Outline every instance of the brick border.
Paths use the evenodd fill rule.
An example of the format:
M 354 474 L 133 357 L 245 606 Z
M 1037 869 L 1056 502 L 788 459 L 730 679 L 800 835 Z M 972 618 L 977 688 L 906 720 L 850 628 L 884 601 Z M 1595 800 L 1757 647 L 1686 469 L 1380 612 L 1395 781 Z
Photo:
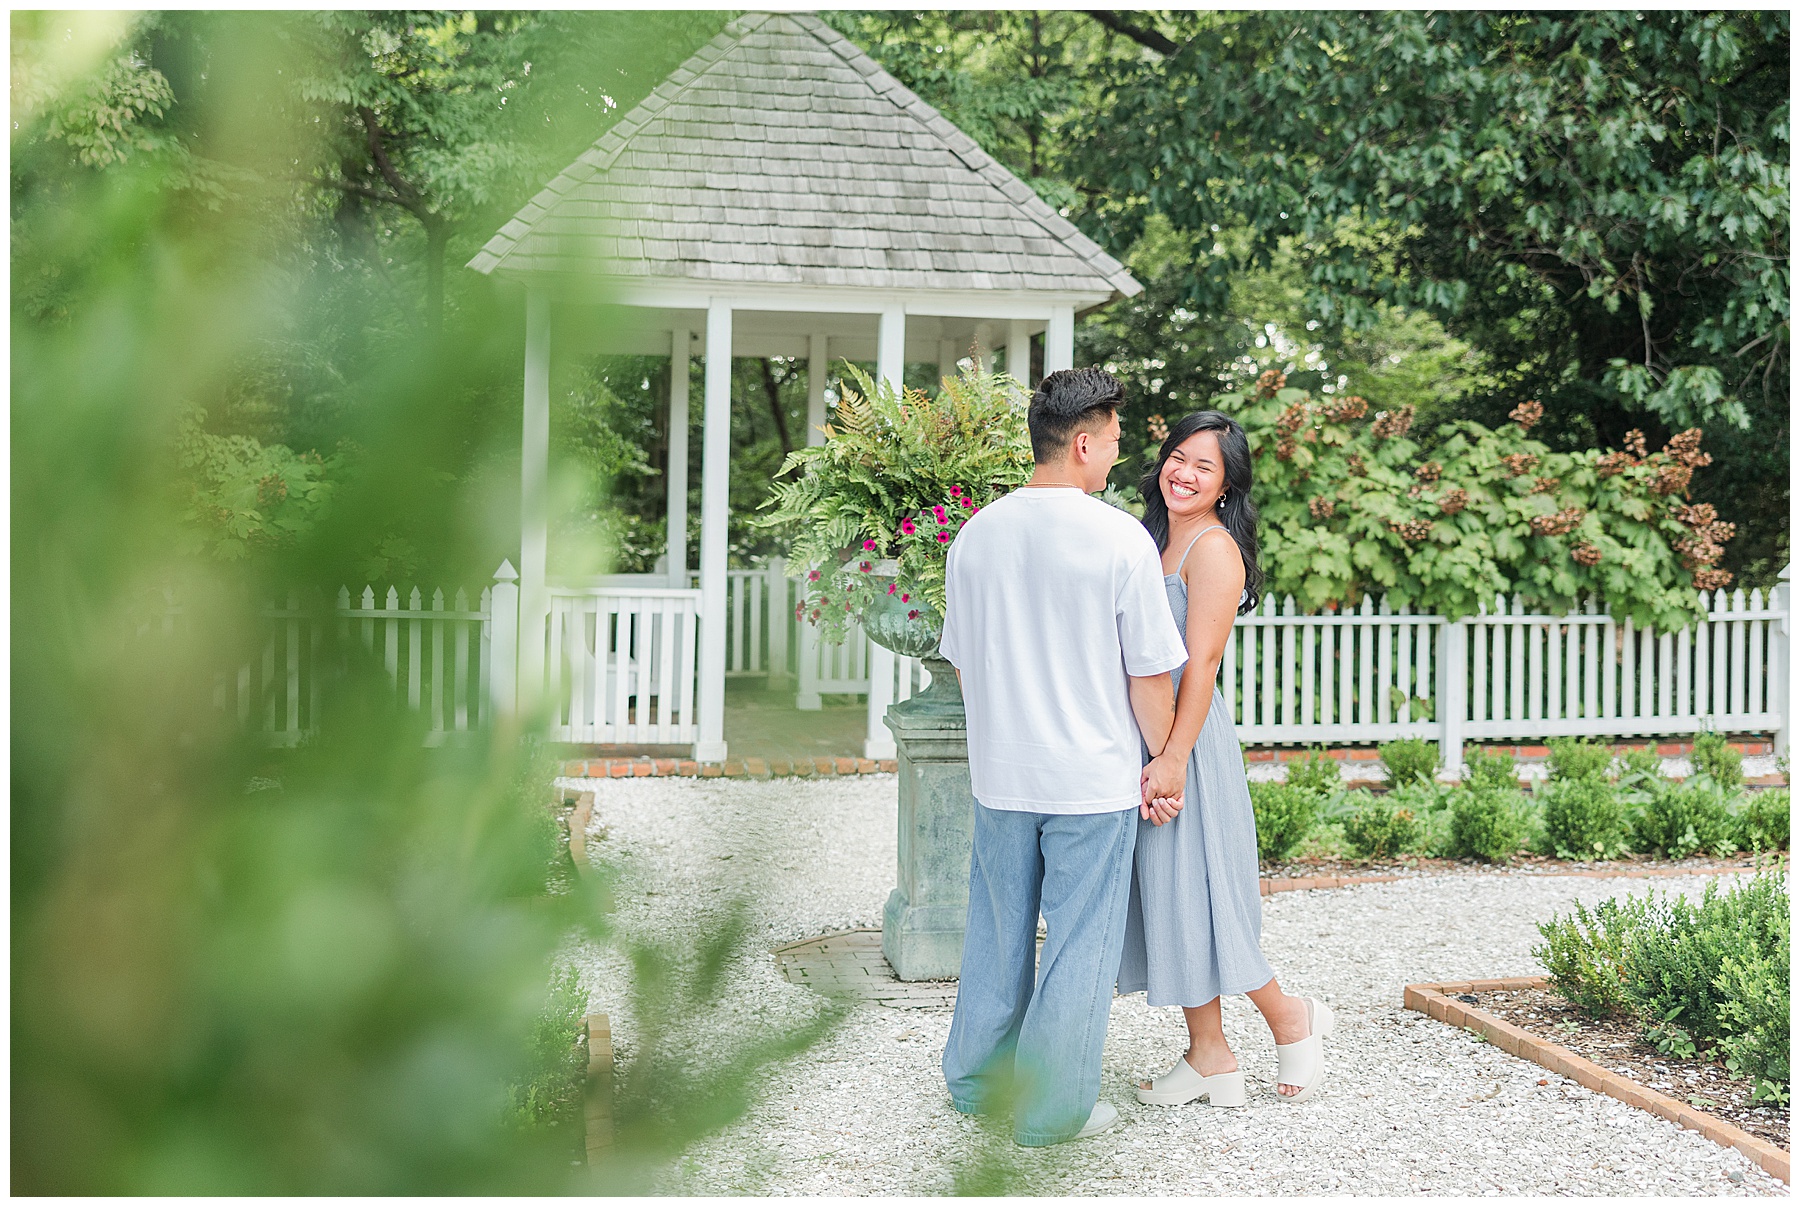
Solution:
M 609 1016 L 603 1013 L 589 1014 L 582 1020 L 587 1036 L 588 1063 L 583 1095 L 584 1143 L 587 1165 L 593 1166 L 610 1153 L 614 1142 L 613 1092 L 614 1060 Z
M 1712 1117 L 1670 1097 L 1610 1071 L 1554 1043 L 1539 1038 L 1491 1014 L 1451 998 L 1450 994 L 1546 988 L 1546 978 L 1535 976 L 1406 985 L 1404 992 L 1404 1006 L 1449 1024 L 1478 1032 L 1500 1049 L 1578 1082 L 1583 1086 L 1697 1132 L 1720 1146 L 1735 1149 L 1768 1173 L 1790 1185 L 1790 1153 L 1735 1126 Z

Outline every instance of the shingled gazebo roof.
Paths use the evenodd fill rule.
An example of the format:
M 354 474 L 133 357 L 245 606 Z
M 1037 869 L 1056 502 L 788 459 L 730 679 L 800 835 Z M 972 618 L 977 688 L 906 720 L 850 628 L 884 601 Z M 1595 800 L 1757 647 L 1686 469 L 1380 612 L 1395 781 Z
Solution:
M 1043 202 L 1036 193 L 846 39 L 809 15 L 752 13 L 732 22 L 551 182 L 489 241 L 468 266 L 499 275 L 579 274 L 631 279 L 910 290 L 1018 290 L 1134 296 L 1142 288 L 1119 263 Z

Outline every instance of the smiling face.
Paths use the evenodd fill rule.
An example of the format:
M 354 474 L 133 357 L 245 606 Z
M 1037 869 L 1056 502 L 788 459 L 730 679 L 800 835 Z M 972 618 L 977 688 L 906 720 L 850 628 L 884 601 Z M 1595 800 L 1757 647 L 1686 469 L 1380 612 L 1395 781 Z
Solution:
M 1171 520 L 1200 516 L 1209 513 L 1228 486 L 1217 432 L 1201 431 L 1191 436 L 1170 453 L 1159 474 L 1159 486 Z

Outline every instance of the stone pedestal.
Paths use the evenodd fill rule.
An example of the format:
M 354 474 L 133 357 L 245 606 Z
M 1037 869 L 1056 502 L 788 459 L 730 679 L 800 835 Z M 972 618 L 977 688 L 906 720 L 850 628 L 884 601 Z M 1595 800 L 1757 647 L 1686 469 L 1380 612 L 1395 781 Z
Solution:
M 898 879 L 883 914 L 882 953 L 901 981 L 949 979 L 959 975 L 966 918 L 974 811 L 962 704 L 953 667 L 936 658 L 926 660 L 934 679 L 930 691 L 890 708 L 884 720 L 896 740 L 899 780 Z

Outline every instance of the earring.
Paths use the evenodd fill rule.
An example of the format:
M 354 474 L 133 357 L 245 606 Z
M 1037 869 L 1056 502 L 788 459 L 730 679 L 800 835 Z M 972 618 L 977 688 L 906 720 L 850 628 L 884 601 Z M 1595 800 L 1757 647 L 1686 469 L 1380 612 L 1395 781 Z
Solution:
M 1223 506 L 1230 492 L 1224 491 L 1218 498 L 1215 503 L 1215 508 Z

